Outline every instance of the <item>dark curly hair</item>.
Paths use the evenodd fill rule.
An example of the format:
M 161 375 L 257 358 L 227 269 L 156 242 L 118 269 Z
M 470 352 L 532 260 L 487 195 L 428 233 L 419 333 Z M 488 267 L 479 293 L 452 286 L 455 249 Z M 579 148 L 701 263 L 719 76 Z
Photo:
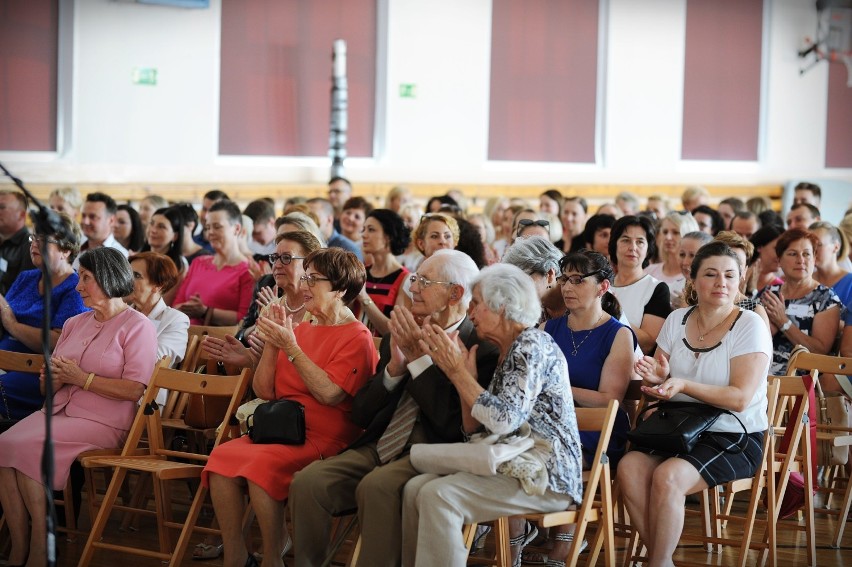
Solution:
M 382 227 L 384 234 L 388 239 L 390 250 L 393 255 L 399 255 L 403 253 L 411 242 L 411 234 L 400 215 L 389 209 L 374 209 L 366 215 L 366 218 L 374 218 Z

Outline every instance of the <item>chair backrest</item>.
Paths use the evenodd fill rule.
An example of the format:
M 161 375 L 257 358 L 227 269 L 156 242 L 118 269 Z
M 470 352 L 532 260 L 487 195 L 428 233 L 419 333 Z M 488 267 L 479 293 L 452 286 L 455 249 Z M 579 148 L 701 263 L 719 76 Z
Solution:
M 214 448 L 222 441 L 228 429 L 227 424 L 243 399 L 253 373 L 252 369 L 244 369 L 239 374 L 224 376 L 213 376 L 178 370 L 158 366 L 150 382 L 125 444 L 122 455 L 131 455 L 137 448 L 143 432 L 147 431 L 150 454 L 186 458 L 186 457 L 205 462 L 208 456 L 200 454 L 188 454 L 168 449 L 164 446 L 160 412 L 153 409 L 152 404 L 160 388 L 164 388 L 177 395 L 190 395 L 194 394 L 227 397 L 229 401 L 228 408 L 214 440 Z
M 0 350 L 0 369 L 7 371 L 38 373 L 45 362 L 42 354 L 35 354 L 19 353 L 10 351 Z
M 806 351 L 801 351 L 793 358 L 791 358 L 788 368 L 788 375 L 795 375 L 799 370 L 809 371 L 814 379 L 817 380 L 820 373 L 841 374 L 848 374 L 852 373 L 852 358 L 811 353 Z
M 611 399 L 606 408 L 576 408 L 578 431 L 600 432 L 600 438 L 588 474 L 586 493 L 581 508 L 581 512 L 585 509 L 590 509 L 593 503 L 595 490 L 600 485 L 604 466 L 609 472 L 609 462 L 606 453 L 611 437 L 617 414 L 618 402 Z M 605 480 L 609 483 L 609 477 Z
M 770 376 L 770 381 L 778 381 L 778 401 L 776 405 L 775 417 L 769 425 L 776 435 L 783 434 L 784 440 L 789 442 L 787 447 L 781 447 L 781 440 L 775 439 L 773 466 L 776 472 L 780 472 L 777 487 L 773 486 L 774 475 L 769 475 L 769 493 L 775 488 L 775 494 L 779 497 L 784 494 L 788 483 L 790 471 L 801 471 L 807 486 L 812 487 L 814 481 L 811 464 L 813 462 L 812 453 L 814 449 L 811 445 L 809 433 L 809 419 L 808 414 L 810 405 L 809 392 L 801 377 L 793 376 Z M 786 412 L 786 425 L 781 427 Z
M 192 371 L 191 365 L 192 365 L 196 358 L 197 352 L 200 347 L 201 339 L 199 335 L 188 335 L 188 340 L 186 349 L 183 360 L 181 362 L 179 369 L 185 371 Z

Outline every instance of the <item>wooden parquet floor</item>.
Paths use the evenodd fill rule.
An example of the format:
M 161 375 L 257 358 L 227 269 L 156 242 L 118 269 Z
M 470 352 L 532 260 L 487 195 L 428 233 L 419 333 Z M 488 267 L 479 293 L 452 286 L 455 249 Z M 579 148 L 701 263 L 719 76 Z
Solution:
M 830 548 L 829 543 L 834 530 L 834 519 L 816 515 L 817 567 L 844 567 L 852 564 L 852 527 L 847 527 L 839 549 Z M 157 547 L 156 527 L 152 518 L 140 518 L 139 530 L 119 532 L 117 518 L 109 523 L 106 535 L 106 541 L 119 539 L 124 543 L 138 544 L 153 548 Z M 785 530 L 779 530 L 778 564 L 784 567 L 807 566 L 803 534 Z M 721 554 L 708 554 L 699 544 L 682 544 L 676 552 L 675 560 L 695 562 L 716 566 L 732 565 L 736 558 L 736 550 L 724 548 Z M 94 567 L 158 567 L 162 564 L 157 560 L 97 550 L 90 566 Z M 59 567 L 76 567 L 86 540 L 81 536 L 75 541 L 68 541 L 61 532 L 58 536 Z M 188 567 L 218 567 L 222 565 L 222 560 L 192 561 L 191 548 L 181 565 Z M 617 565 L 621 565 L 624 555 L 624 540 L 616 540 Z M 697 518 L 687 517 L 685 530 L 696 530 L 700 528 Z M 80 523 L 85 528 L 90 525 L 84 506 Z M 748 565 L 757 564 L 757 552 L 751 552 Z M 259 534 L 255 524 L 253 535 L 259 549 Z M 285 565 L 294 566 L 293 557 L 287 557 Z M 193 545 L 202 539 L 201 534 L 193 538 Z M 202 518 L 202 525 L 209 525 L 209 518 Z M 741 505 L 735 502 L 735 510 Z M 581 561 L 585 561 L 585 555 L 581 555 Z

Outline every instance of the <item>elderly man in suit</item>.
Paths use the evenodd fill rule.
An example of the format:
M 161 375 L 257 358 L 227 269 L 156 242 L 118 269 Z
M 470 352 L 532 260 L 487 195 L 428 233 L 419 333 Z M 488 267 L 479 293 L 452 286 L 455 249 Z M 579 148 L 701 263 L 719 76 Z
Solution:
M 413 443 L 462 442 L 460 400 L 455 389 L 444 373 L 435 365 L 419 341 L 422 321 L 427 317 L 450 332 L 456 331 L 467 349 L 478 343 L 477 361 L 479 381 L 486 388 L 497 365 L 496 346 L 480 341 L 466 313 L 471 296 L 470 283 L 479 271 L 467 254 L 453 250 L 440 250 L 423 262 L 412 278 L 412 309 L 396 308 L 391 316 L 391 333 L 383 338 L 380 347 L 380 363 L 377 372 L 355 397 L 351 418 L 366 431 L 351 447 L 336 457 L 312 463 L 295 476 L 291 489 L 289 504 L 294 519 L 296 563 L 300 566 L 321 565 L 327 553 L 332 516 L 357 508 L 361 530 L 362 544 L 359 563 L 373 567 L 399 565 L 401 558 L 401 497 L 405 483 L 418 473 L 410 464 L 409 449 Z

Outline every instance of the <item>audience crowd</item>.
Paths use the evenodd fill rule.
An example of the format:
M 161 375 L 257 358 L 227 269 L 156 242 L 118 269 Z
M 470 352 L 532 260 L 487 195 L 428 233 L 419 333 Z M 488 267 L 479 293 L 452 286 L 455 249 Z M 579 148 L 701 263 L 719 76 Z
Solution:
M 765 198 L 712 200 L 705 188 L 689 187 L 676 206 L 663 194 L 641 199 L 626 191 L 592 211 L 584 198 L 547 189 L 534 204 L 522 199 L 494 196 L 473 212 L 459 189 L 431 197 L 421 209 L 407 187 L 394 187 L 378 209 L 344 178 L 330 180 L 326 198 L 288 198 L 280 215 L 272 198 L 254 200 L 242 209 L 221 190 L 206 192 L 198 208 L 152 195 L 131 206 L 98 191 L 83 196 L 74 188 L 55 189 L 47 202 L 60 213 L 61 235 L 31 233 L 26 224 L 27 200 L 15 191 L 0 191 L 0 350 L 40 352 L 40 327 L 46 304 L 43 266 L 52 280 L 49 314 L 57 464 L 50 489 L 63 489 L 73 461 L 84 450 L 121 448 L 139 399 L 159 358 L 177 366 L 186 355 L 189 325 L 232 326 L 240 330 L 224 338 L 207 337 L 200 346 L 212 363 L 253 368 L 252 398 L 297 400 L 304 405 L 307 430 L 305 445 L 255 445 L 248 436 L 222 443 L 211 454 L 202 479 L 210 489 L 222 540 L 210 538 L 195 548 L 194 559 L 224 556 L 225 566 L 282 565 L 281 554 L 293 547 L 297 565 L 323 565 L 335 516 L 356 512 L 361 526 L 360 562 L 369 565 L 465 565 L 462 525 L 520 514 L 563 509 L 583 498 L 582 470 L 589 467 L 599 435 L 578 431 L 574 407 L 606 407 L 611 400 L 622 402 L 631 380 L 641 380 L 647 397 L 704 402 L 731 411 L 743 425 L 723 416 L 706 439 L 687 455 L 627 448 L 628 414 L 620 408 L 607 454 L 652 565 L 670 562 L 683 522 L 685 497 L 702 489 L 755 474 L 766 429 L 766 374 L 784 374 L 791 351 L 799 344 L 819 354 L 850 354 L 852 335 L 844 325 L 852 319 L 852 209 L 838 227 L 820 218 L 820 187 L 809 182 L 796 186 L 793 206 L 782 218 Z M 12 372 L 0 375 L 0 501 L 11 535 L 10 566 L 43 555 L 44 495 L 35 448 L 43 438 L 44 371 L 31 374 Z M 478 442 L 488 435 L 500 440 L 531 437 L 530 448 L 487 475 L 412 461 L 412 445 Z M 565 526 L 537 536 L 547 554 L 522 552 L 538 530 L 522 520 L 511 521 L 512 561 L 562 566 L 574 533 Z M 250 554 L 241 531 L 248 495 L 263 536 L 262 553 Z M 718 461 L 719 448 L 741 444 L 747 449 Z

